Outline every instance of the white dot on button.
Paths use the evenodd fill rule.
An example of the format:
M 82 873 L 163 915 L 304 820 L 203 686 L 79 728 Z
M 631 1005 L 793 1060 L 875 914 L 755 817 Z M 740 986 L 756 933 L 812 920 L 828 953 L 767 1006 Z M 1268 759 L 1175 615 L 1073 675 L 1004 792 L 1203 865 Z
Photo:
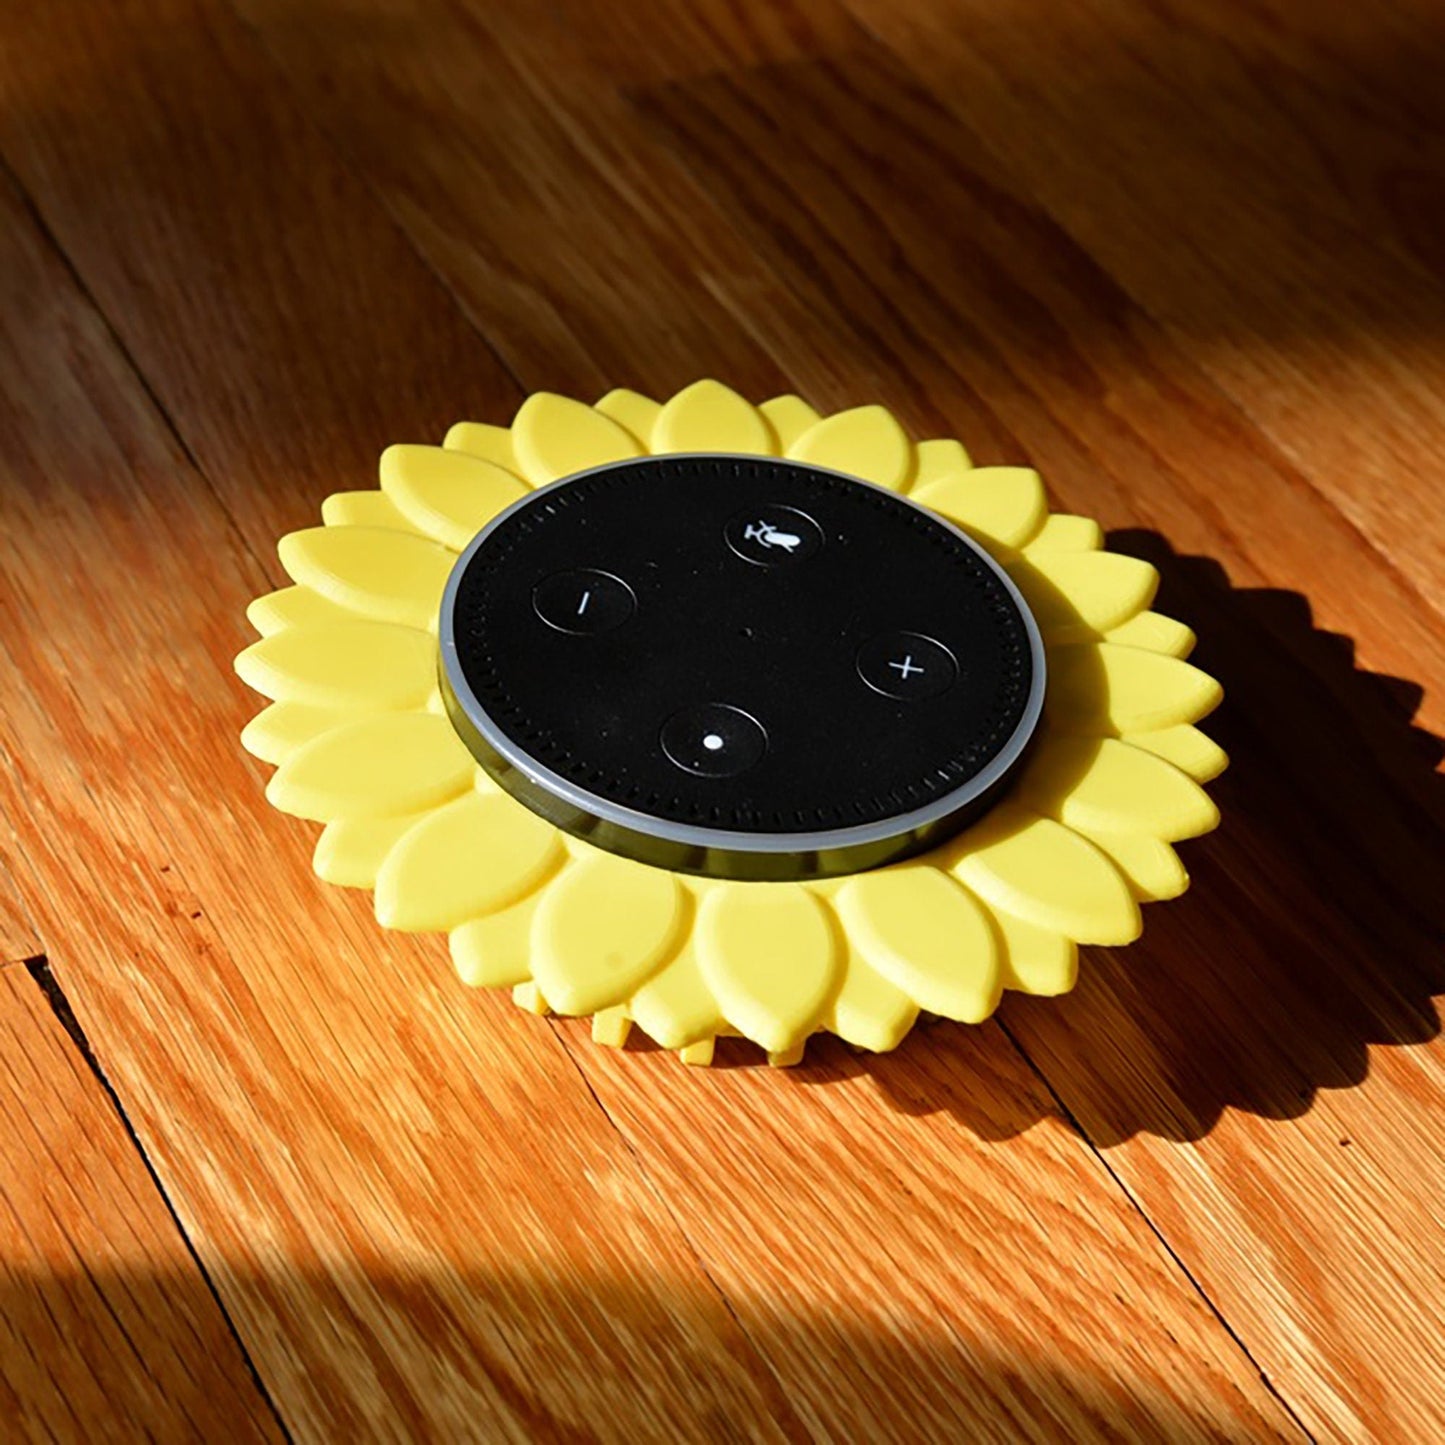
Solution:
M 720 749 L 724 746 L 724 739 L 719 735 L 715 733 L 709 733 L 702 740 L 704 747 L 710 751 L 716 751 Z

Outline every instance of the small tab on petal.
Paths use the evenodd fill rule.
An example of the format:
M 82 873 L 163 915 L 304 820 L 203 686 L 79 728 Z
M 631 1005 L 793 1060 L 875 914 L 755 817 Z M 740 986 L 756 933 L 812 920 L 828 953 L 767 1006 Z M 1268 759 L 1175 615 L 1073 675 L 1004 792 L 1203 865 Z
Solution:
M 592 1018 L 591 1035 L 593 1042 L 604 1047 L 621 1048 L 625 1046 L 632 1027 L 632 1022 L 624 1006 L 601 1010 Z

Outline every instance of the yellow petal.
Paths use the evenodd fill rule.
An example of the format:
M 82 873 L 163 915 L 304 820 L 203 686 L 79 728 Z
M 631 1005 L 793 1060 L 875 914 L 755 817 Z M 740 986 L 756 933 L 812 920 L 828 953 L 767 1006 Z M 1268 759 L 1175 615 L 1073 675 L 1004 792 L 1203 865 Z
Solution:
M 255 599 L 248 606 L 246 615 L 253 628 L 264 637 L 288 627 L 357 620 L 361 614 L 338 605 L 308 587 L 290 586 Z
M 1077 977 L 1078 949 L 1073 939 L 1057 931 L 1027 922 L 993 905 L 990 910 L 1001 941 L 1001 969 L 1005 988 L 1039 996 L 1054 996 L 1068 992 L 1074 985 Z
M 376 619 L 419 628 L 436 628 L 441 594 L 456 558 L 453 553 L 430 539 L 412 534 L 367 527 L 320 527 L 282 536 L 277 548 L 283 566 L 294 581 L 310 587 L 333 603 Z
M 869 405 L 838 413 L 819 422 L 796 440 L 787 453 L 790 458 L 839 471 L 896 490 L 903 490 L 911 480 L 915 450 L 898 420 L 882 406 Z
M 916 494 L 924 487 L 953 479 L 972 468 L 972 462 L 962 443 L 953 439 L 929 439 L 916 443 L 916 468 L 911 490 Z
M 1128 740 L 1133 746 L 1145 749 L 1163 758 L 1200 783 L 1205 783 L 1220 775 L 1228 766 L 1228 758 L 1223 749 L 1198 729 L 1187 723 L 1152 731 L 1129 732 Z
M 625 388 L 618 388 L 609 392 L 596 403 L 596 409 L 616 422 L 631 434 L 645 451 L 662 407 L 658 402 L 649 397 Z
M 714 380 L 705 379 L 692 384 L 672 397 L 663 407 L 652 433 L 651 446 L 654 453 L 719 451 L 771 455 L 777 454 L 778 446 L 771 427 L 758 409 L 730 388 Z
M 404 531 L 417 530 L 402 514 L 391 499 L 378 489 L 334 493 L 323 500 L 321 512 L 326 526 L 362 526 Z
M 422 706 L 435 683 L 437 660 L 436 640 L 425 632 L 392 624 L 358 620 L 289 628 L 252 644 L 235 659 L 235 670 L 248 686 L 270 698 L 340 711 L 362 707 L 379 711 Z
M 1039 811 L 1071 827 L 1112 832 L 1148 834 L 1169 841 L 1205 834 L 1219 824 L 1218 809 L 1205 792 L 1185 773 L 1151 753 L 1110 738 L 1051 737 L 1041 741 L 1027 762 L 1020 786 L 1023 797 Z
M 592 853 L 574 863 L 547 889 L 534 923 L 532 974 L 552 1008 L 562 1014 L 584 1014 L 625 1001 L 676 949 L 686 916 L 685 895 L 673 874 L 606 854 Z
M 1013 549 L 1023 545 L 1040 530 L 1048 513 L 1043 485 L 1036 471 L 1017 467 L 985 467 L 958 472 L 913 491 L 913 499 L 952 520 L 978 540 Z
M 420 445 L 392 445 L 383 452 L 380 463 L 381 487 L 409 522 L 445 546 L 460 553 L 490 519 L 527 493 L 526 485 L 504 468 L 459 451 Z
M 1196 638 L 1192 630 L 1184 624 L 1154 611 L 1143 611 L 1107 633 L 1106 640 L 1117 645 L 1130 646 L 1160 653 L 1182 659 L 1187 657 L 1195 646 Z
M 1197 721 L 1215 708 L 1224 695 L 1217 681 L 1188 663 L 1148 651 L 1105 643 L 1051 648 L 1045 710 L 1051 728 L 1061 733 L 1096 733 L 1105 725 L 1118 732 L 1152 731 Z
M 274 765 L 279 764 L 299 748 L 325 732 L 355 718 L 355 712 L 337 710 L 288 701 L 274 703 L 264 709 L 246 725 L 240 736 L 241 745 L 255 757 Z
M 490 424 L 470 422 L 459 422 L 450 428 L 443 441 L 444 448 L 463 452 L 499 466 L 521 478 L 522 468 L 515 453 L 510 428 Z
M 1132 942 L 1139 934 L 1141 922 L 1137 903 L 1121 875 L 1098 849 L 1063 824 L 1032 814 L 1016 804 L 1004 804 L 947 846 L 954 860 L 952 872 L 987 903 L 1039 927 L 1063 933 L 1082 943 L 1114 945 Z
M 531 933 L 535 916 L 544 895 L 537 891 L 506 909 L 466 922 L 450 933 L 449 942 L 453 963 L 462 982 L 473 987 L 515 987 L 529 982 L 531 977 Z
M 761 403 L 759 409 L 772 428 L 780 450 L 786 452 L 803 433 L 819 422 L 820 416 L 816 410 L 800 397 L 788 393 Z
M 470 919 L 502 909 L 533 890 L 561 861 L 563 851 L 558 830 L 504 793 L 469 793 L 424 818 L 397 843 L 379 872 L 375 887 L 375 916 L 384 927 L 405 931 L 450 930 Z
M 393 847 L 424 815 L 409 813 L 391 817 L 337 820 L 326 824 L 318 838 L 313 855 L 313 871 L 325 881 L 339 886 L 374 889 L 379 870 Z
M 1109 857 L 1141 902 L 1162 901 L 1180 896 L 1188 888 L 1189 876 L 1177 852 L 1166 842 L 1152 836 L 1083 829 L 1084 836 Z
M 1102 529 L 1097 522 L 1090 518 L 1068 514 L 1055 513 L 1048 516 L 1041 529 L 1026 545 L 1024 553 L 1031 558 L 1040 553 L 1097 551 L 1103 547 L 1104 537 Z
M 693 945 L 690 941 L 634 994 L 630 1002 L 630 1010 L 636 1025 L 663 1048 L 681 1049 L 698 1040 L 712 1036 L 723 1026 L 723 1020 L 711 990 L 702 975 Z
M 919 1012 L 918 1007 L 908 995 L 869 966 L 855 950 L 850 950 L 842 970 L 842 983 L 836 996 L 825 1011 L 823 1022 L 826 1028 L 855 1046 L 877 1052 L 886 1052 L 896 1047 L 911 1029 Z
M 927 863 L 888 868 L 854 876 L 837 892 L 834 902 L 850 940 L 873 968 L 906 993 L 924 1010 L 960 1021 L 979 1022 L 997 1007 L 1001 986 L 993 934 L 986 915 L 964 889 L 937 868 Z
M 524 475 L 536 486 L 598 466 L 640 455 L 643 448 L 627 431 L 605 415 L 576 400 L 551 393 L 541 392 L 530 395 L 520 408 L 512 426 L 512 443 Z
M 785 1052 L 807 1037 L 822 1012 L 834 988 L 839 961 L 834 929 L 822 904 L 810 891 L 797 884 L 733 884 L 708 891 L 699 908 L 696 944 L 701 969 L 730 1025 L 769 1052 Z
M 1047 641 L 1058 643 L 1089 640 L 1118 626 L 1149 607 L 1158 588 L 1158 572 L 1146 561 L 1114 553 L 1046 553 L 1014 560 L 1007 569 L 1027 601 Z
M 267 798 L 281 811 L 322 822 L 345 818 L 379 817 L 419 811 L 445 802 L 469 788 L 476 765 L 445 717 L 425 712 L 379 713 L 332 730 L 299 749 L 280 766 L 266 787 Z

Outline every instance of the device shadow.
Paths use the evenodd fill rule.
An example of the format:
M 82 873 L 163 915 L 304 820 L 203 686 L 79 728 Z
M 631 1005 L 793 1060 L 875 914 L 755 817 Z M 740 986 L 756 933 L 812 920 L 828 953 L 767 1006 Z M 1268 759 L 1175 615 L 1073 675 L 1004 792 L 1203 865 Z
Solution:
M 1183 900 L 1145 910 L 1145 935 L 1129 950 L 1085 950 L 1076 991 L 1061 1000 L 1007 995 L 997 1020 L 1042 1076 L 1057 1103 L 1097 1145 L 1113 1145 L 1143 1131 L 1179 1141 L 1202 1138 L 1230 1106 L 1271 1120 L 1297 1117 L 1309 1109 L 1317 1090 L 1358 1085 L 1368 1074 L 1370 1045 L 1418 1045 L 1440 1031 L 1434 998 L 1445 991 L 1445 780 L 1438 770 L 1445 743 L 1412 723 L 1423 692 L 1417 684 L 1357 668 L 1352 641 L 1316 627 L 1306 598 L 1280 589 L 1234 589 L 1217 562 L 1176 555 L 1157 533 L 1130 531 L 1111 534 L 1110 547 L 1154 562 L 1164 577 L 1159 609 L 1192 625 L 1201 639 L 1193 660 L 1223 681 L 1227 702 L 1205 726 L 1231 754 L 1231 769 L 1210 788 L 1224 815 L 1219 832 L 1182 847 L 1194 884 Z M 967 1030 L 944 1024 L 881 1058 L 813 1046 L 799 1077 L 815 1084 L 866 1071 L 896 1107 L 910 1113 L 946 1110 L 967 1125 L 993 1133 L 977 1099 L 950 1093 L 947 1072 L 919 1065 L 924 1052 L 964 1049 Z

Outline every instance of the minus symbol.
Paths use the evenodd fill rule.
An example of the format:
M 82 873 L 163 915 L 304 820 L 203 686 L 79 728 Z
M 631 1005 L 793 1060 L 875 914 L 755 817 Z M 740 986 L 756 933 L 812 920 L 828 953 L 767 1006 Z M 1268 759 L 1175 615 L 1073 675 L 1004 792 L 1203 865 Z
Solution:
M 583 592 L 576 615 L 580 616 L 585 612 L 590 598 L 590 589 Z

